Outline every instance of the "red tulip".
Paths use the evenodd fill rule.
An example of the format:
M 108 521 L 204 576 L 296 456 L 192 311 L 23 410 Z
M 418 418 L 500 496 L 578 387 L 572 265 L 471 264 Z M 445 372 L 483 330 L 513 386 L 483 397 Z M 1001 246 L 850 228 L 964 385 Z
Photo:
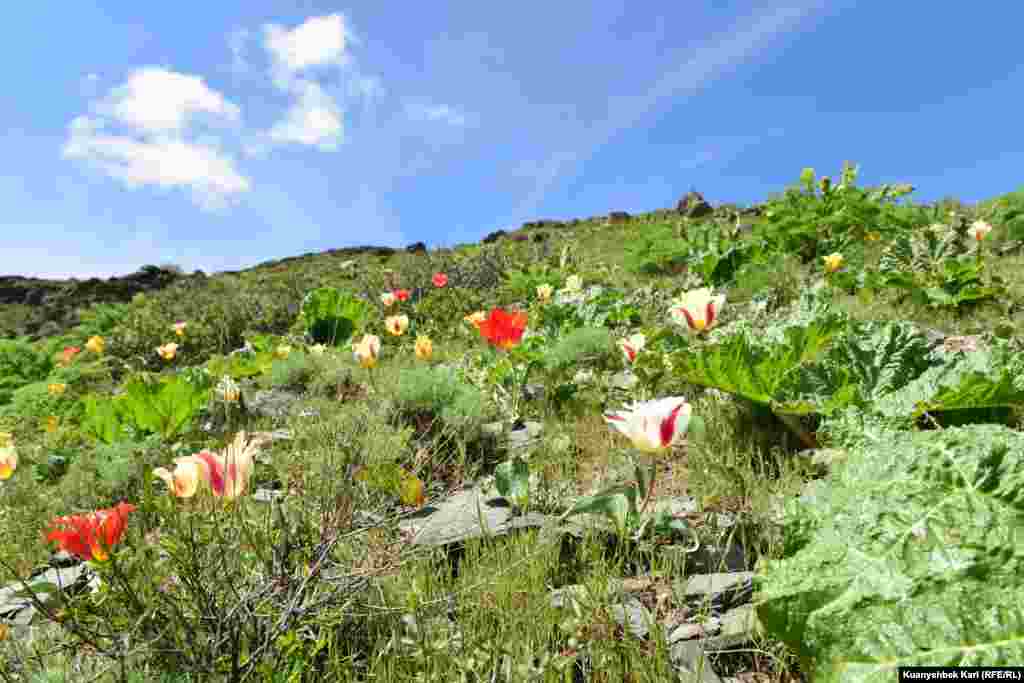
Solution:
M 438 272 L 432 277 L 432 281 L 435 286 L 439 288 L 446 286 L 448 282 L 448 277 L 444 273 Z
M 392 292 L 398 300 L 403 302 L 408 300 L 410 296 L 410 291 L 403 289 L 399 289 Z
M 488 317 L 477 326 L 480 333 L 489 343 L 499 348 L 506 350 L 518 344 L 522 338 L 527 322 L 527 315 L 522 312 L 509 313 L 499 308 L 494 308 Z
M 56 541 L 59 548 L 85 561 L 93 560 L 101 562 L 108 560 L 110 549 L 121 541 L 126 529 L 128 514 L 137 508 L 133 505 L 123 502 L 114 507 L 96 511 L 89 514 L 58 517 L 51 522 L 51 531 L 45 539 L 49 542 Z

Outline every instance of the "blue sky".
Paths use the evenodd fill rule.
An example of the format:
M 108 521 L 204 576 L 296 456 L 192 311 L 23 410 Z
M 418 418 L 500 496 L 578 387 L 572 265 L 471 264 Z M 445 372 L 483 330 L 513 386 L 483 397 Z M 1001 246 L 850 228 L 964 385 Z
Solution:
M 0 207 L 0 274 L 56 278 L 126 275 L 147 263 L 177 263 L 188 272 L 236 270 L 284 256 L 363 244 L 401 247 L 420 239 L 432 247 L 479 241 L 486 233 L 541 218 L 589 217 L 615 210 L 642 212 L 673 205 L 692 185 L 710 201 L 751 205 L 795 182 L 804 166 L 836 178 L 845 159 L 860 164 L 859 185 L 908 181 L 918 189 L 910 198 L 921 203 L 951 195 L 969 203 L 1018 189 L 1024 160 L 1019 127 L 1024 57 L 1017 47 L 1024 9 L 1019 3 L 809 2 L 633 3 L 622 1 L 410 2 L 192 1 L 165 3 L 76 1 L 12 3 L 0 52 Z

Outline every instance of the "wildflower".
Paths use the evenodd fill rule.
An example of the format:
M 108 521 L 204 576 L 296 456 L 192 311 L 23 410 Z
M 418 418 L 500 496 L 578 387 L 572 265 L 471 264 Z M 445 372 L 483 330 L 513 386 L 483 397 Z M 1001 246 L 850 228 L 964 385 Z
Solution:
M 90 351 L 96 354 L 100 354 L 104 351 L 105 341 L 101 336 L 91 336 L 86 344 L 86 348 Z
M 218 384 L 215 389 L 221 399 L 227 402 L 234 402 L 238 401 L 240 394 L 240 388 L 230 375 L 224 375 Z
M 522 312 L 509 313 L 499 308 L 494 308 L 486 319 L 478 324 L 478 329 L 480 333 L 488 342 L 496 347 L 506 350 L 516 345 L 520 342 L 527 323 L 527 315 Z
M 163 480 L 167 484 L 170 494 L 180 498 L 190 498 L 197 492 L 199 483 L 204 471 L 202 462 L 194 455 L 174 459 L 175 467 L 173 473 L 163 467 L 154 468 L 153 474 Z
M 438 272 L 433 275 L 432 281 L 435 287 L 441 288 L 446 286 L 448 282 L 448 277 L 444 273 Z
M 44 428 L 49 433 L 53 433 L 57 431 L 59 421 L 59 417 L 55 415 L 47 416 Z
M 50 522 L 51 531 L 45 539 L 49 542 L 56 541 L 59 548 L 85 561 L 92 560 L 102 562 L 108 560 L 110 550 L 122 540 L 127 524 L 127 516 L 137 508 L 133 505 L 123 502 L 114 507 L 100 510 L 84 515 L 74 515 L 58 517 Z
M 971 227 L 971 231 L 977 241 L 981 241 L 992 231 L 992 226 L 986 222 L 981 220 L 976 220 Z
M 184 331 L 187 323 L 183 321 L 179 321 L 171 326 L 171 329 L 180 337 L 184 336 Z
M 159 355 L 165 360 L 172 360 L 175 356 L 179 345 L 175 343 L 168 343 L 156 349 Z
M 16 450 L 11 443 L 6 445 L 0 445 L 0 482 L 10 478 L 17 467 L 18 461 Z
M 725 295 L 720 295 L 712 297 L 710 288 L 703 288 L 684 293 L 670 311 L 670 315 L 676 323 L 681 325 L 685 324 L 689 329 L 699 333 L 713 326 L 717 320 L 718 314 L 725 302 Z
M 52 396 L 59 396 L 64 394 L 66 390 L 67 385 L 63 383 L 50 383 L 48 386 L 48 393 Z
M 292 347 L 288 345 L 279 345 L 275 351 L 274 356 L 279 359 L 286 359 L 290 353 L 292 349 Z
M 619 344 L 628 362 L 632 363 L 635 359 L 638 352 L 644 348 L 646 341 L 646 337 L 641 333 L 637 333 L 626 339 L 620 340 Z
M 246 432 L 242 431 L 237 434 L 234 442 L 228 445 L 222 454 L 216 454 L 205 450 L 191 456 L 199 462 L 203 478 L 209 485 L 214 496 L 228 500 L 234 499 L 244 493 L 253 468 L 255 454 L 263 443 L 263 439 L 257 439 L 246 443 Z
M 634 447 L 643 452 L 650 453 L 664 452 L 682 441 L 689 423 L 692 407 L 684 397 L 677 396 L 635 404 L 615 413 L 603 415 L 606 421 L 631 440 Z
M 70 363 L 74 356 L 79 353 L 81 349 L 76 346 L 69 346 L 65 347 L 61 355 L 61 363 L 66 365 L 66 364 Z
M 380 297 L 381 302 L 385 307 L 389 307 L 395 304 L 397 299 L 395 295 L 391 292 L 384 292 Z
M 407 315 L 401 314 L 403 315 L 389 316 L 385 321 L 385 326 L 389 333 L 395 336 L 400 336 L 405 332 L 409 324 L 409 320 Z
M 429 337 L 420 335 L 415 342 L 415 353 L 416 357 L 422 360 L 428 360 L 431 358 L 433 350 L 432 341 Z
M 405 289 L 398 289 L 393 292 L 396 298 L 400 301 L 404 302 L 408 300 L 410 296 L 410 292 Z
M 486 313 L 482 311 L 478 311 L 471 314 L 464 316 L 464 321 L 474 325 L 478 327 L 487 317 Z
M 843 255 L 837 252 L 824 257 L 823 258 L 826 270 L 829 273 L 835 272 L 843 264 Z
M 553 294 L 553 287 L 549 284 L 542 284 L 537 287 L 536 291 L 538 298 L 541 302 L 546 303 L 550 300 Z
M 865 240 L 873 242 L 879 240 L 881 236 L 879 232 L 873 231 L 868 231 L 865 236 Z
M 375 335 L 366 334 L 360 342 L 354 343 L 352 346 L 355 358 L 363 368 L 371 368 L 376 366 L 379 355 L 380 347 L 380 339 Z

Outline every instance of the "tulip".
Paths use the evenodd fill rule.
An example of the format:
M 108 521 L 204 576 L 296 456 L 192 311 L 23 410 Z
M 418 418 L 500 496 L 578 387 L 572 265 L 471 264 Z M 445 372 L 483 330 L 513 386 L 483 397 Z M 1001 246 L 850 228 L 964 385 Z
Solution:
M 59 516 L 50 522 L 51 530 L 45 539 L 49 542 L 56 541 L 59 548 L 85 561 L 91 560 L 101 562 L 108 560 L 110 550 L 122 540 L 127 524 L 127 516 L 137 508 L 133 505 L 123 502 L 114 507 L 100 510 L 84 515 Z
M 69 346 L 64 349 L 61 355 L 61 360 L 62 364 L 70 363 L 74 356 L 80 352 L 80 348 L 75 346 Z
M 240 388 L 236 382 L 228 375 L 224 375 L 218 384 L 215 389 L 220 397 L 227 402 L 234 402 L 238 401 L 240 394 Z
M 619 344 L 628 362 L 632 363 L 635 360 L 637 353 L 645 347 L 646 337 L 641 333 L 637 333 L 626 339 L 620 341 Z
M 693 408 L 684 397 L 677 396 L 636 404 L 623 410 L 604 415 L 604 419 L 632 441 L 633 446 L 644 453 L 663 453 L 683 440 Z
M 553 287 L 549 284 L 543 284 L 536 287 L 536 292 L 539 300 L 543 303 L 548 302 L 551 298 L 553 294 Z
M 172 472 L 163 467 L 154 468 L 153 474 L 161 479 L 166 483 L 171 494 L 180 498 L 190 498 L 197 492 L 199 483 L 204 473 L 204 464 L 195 456 L 187 456 L 174 459 L 175 468 Z
M 0 445 L 0 482 L 10 478 L 17 467 L 18 459 L 16 451 L 13 445 Z
M 438 272 L 433 275 L 432 281 L 435 287 L 441 288 L 446 286 L 448 282 L 448 277 L 444 273 Z
M 375 335 L 366 334 L 361 341 L 352 345 L 355 359 L 359 362 L 362 367 L 367 369 L 375 367 L 378 360 L 380 349 L 380 338 Z
M 478 311 L 463 317 L 464 321 L 474 325 L 478 327 L 487 317 L 486 313 L 482 311 Z
M 104 349 L 105 343 L 102 337 L 98 336 L 92 336 L 86 344 L 86 348 L 90 351 L 96 354 L 101 354 Z
M 175 343 L 168 343 L 156 349 L 159 355 L 165 360 L 172 360 L 175 356 L 179 345 Z
M 46 418 L 45 427 L 44 425 L 45 430 L 49 433 L 54 433 L 57 431 L 59 422 L 59 417 L 54 415 Z
M 410 292 L 405 289 L 399 289 L 394 291 L 395 297 L 400 301 L 404 302 L 408 300 L 410 296 Z
M 403 315 L 391 316 L 385 319 L 385 325 L 388 332 L 394 336 L 400 336 L 405 332 L 409 324 L 409 320 L 407 315 L 401 314 Z
M 837 252 L 824 257 L 823 258 L 826 270 L 829 273 L 835 272 L 841 265 L 843 261 L 843 255 Z
M 274 353 L 274 356 L 279 359 L 286 359 L 292 350 L 291 346 L 285 345 L 281 345 L 277 347 Z
M 178 321 L 170 327 L 179 337 L 184 336 L 184 331 L 187 323 L 182 321 Z
M 428 336 L 419 336 L 415 343 L 415 353 L 416 357 L 422 360 L 428 360 L 431 358 L 433 350 L 432 341 Z
M 874 231 L 866 232 L 865 239 L 868 241 L 874 242 L 880 240 L 880 233 Z
M 380 297 L 381 302 L 385 307 L 389 307 L 395 304 L 397 299 L 395 295 L 391 292 L 384 292 Z
M 577 275 L 570 275 L 567 279 L 564 287 L 562 291 L 568 293 L 579 293 L 582 289 L 582 283 L 581 278 Z
M 52 383 L 48 385 L 48 393 L 52 396 L 59 396 L 64 394 L 66 390 L 67 385 L 63 383 Z
M 243 430 L 237 434 L 234 442 L 228 445 L 222 454 L 216 454 L 205 450 L 190 457 L 199 461 L 203 478 L 209 485 L 214 496 L 228 500 L 232 500 L 245 492 L 253 467 L 255 454 L 266 440 L 260 438 L 246 443 L 246 434 Z
M 519 343 L 527 324 L 527 315 L 522 312 L 509 313 L 499 308 L 494 308 L 488 317 L 478 324 L 478 329 L 482 337 L 495 347 L 506 350 Z
M 700 333 L 714 325 L 717 320 L 718 314 L 725 302 L 725 295 L 720 295 L 712 297 L 710 288 L 702 288 L 684 293 L 678 301 L 676 306 L 671 309 L 670 315 L 677 324 L 686 324 L 690 330 Z
M 992 231 L 992 226 L 985 221 L 977 220 L 972 225 L 971 229 L 973 234 L 977 241 L 981 241 Z

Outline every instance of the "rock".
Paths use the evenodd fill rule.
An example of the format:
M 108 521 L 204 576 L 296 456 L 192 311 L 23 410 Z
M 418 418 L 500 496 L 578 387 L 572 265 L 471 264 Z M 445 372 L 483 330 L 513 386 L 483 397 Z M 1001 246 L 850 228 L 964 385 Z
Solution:
M 505 236 L 508 232 L 499 229 L 499 230 L 492 232 L 487 235 L 482 239 L 482 243 L 486 244 L 490 244 Z
M 415 545 L 447 545 L 486 535 L 503 535 L 516 529 L 541 527 L 550 520 L 547 516 L 536 513 L 513 517 L 511 507 L 503 498 L 491 498 L 486 500 L 479 490 L 471 488 L 459 492 L 437 506 L 429 505 L 399 522 L 400 529 L 412 536 L 411 543 Z M 480 528 L 481 516 L 486 528 Z
M 406 253 L 425 253 L 427 250 L 426 244 L 421 241 L 418 241 L 406 247 Z
M 608 222 L 612 224 L 619 224 L 629 222 L 631 218 L 630 214 L 624 211 L 611 211 L 608 216 Z
M 535 243 L 541 243 L 547 241 L 548 237 L 548 233 L 544 232 L 534 232 L 531 240 Z
M 699 681 L 699 683 L 722 683 L 721 679 L 713 669 L 701 641 L 693 640 L 683 640 L 672 645 L 669 651 L 670 660 L 684 681 Z
M 713 207 L 706 201 L 701 194 L 695 191 L 690 191 L 677 203 L 677 212 L 689 218 L 695 219 L 704 217 L 714 212 Z

